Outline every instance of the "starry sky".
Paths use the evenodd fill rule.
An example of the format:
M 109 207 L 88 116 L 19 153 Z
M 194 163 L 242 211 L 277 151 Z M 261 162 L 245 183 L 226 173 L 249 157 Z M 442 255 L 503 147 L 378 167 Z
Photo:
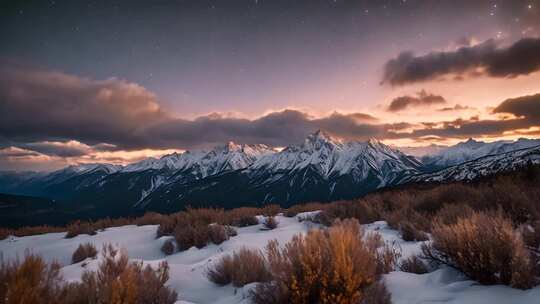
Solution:
M 191 1 L 3 1 L 0 5 L 0 170 L 48 170 L 79 162 L 107 162 L 122 163 L 188 149 L 206 148 L 231 140 L 241 143 L 263 143 L 279 147 L 298 142 L 319 127 L 339 137 L 362 140 L 373 137 L 398 146 L 452 144 L 470 137 L 488 141 L 540 136 L 540 0 L 488 1 L 391 0 L 385 1 L 281 1 L 277 0 L 225 1 Z

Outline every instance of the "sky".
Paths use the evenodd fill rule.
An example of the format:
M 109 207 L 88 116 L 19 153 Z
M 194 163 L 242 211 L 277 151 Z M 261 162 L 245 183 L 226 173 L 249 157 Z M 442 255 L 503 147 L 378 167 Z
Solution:
M 397 146 L 421 146 L 433 144 L 454 144 L 470 137 L 487 141 L 540 136 L 540 0 L 488 1 L 448 1 L 428 0 L 362 1 L 196 0 L 192 1 L 3 1 L 0 5 L 0 170 L 50 170 L 74 163 L 105 162 L 121 164 L 177 151 L 207 148 L 230 141 L 249 144 L 260 143 L 280 147 L 301 142 L 305 136 L 319 129 L 348 140 L 365 140 L 372 137 Z

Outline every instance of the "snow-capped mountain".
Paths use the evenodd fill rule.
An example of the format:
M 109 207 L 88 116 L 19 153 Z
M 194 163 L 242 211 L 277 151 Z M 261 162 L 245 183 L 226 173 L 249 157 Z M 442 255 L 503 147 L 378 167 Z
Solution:
M 361 182 L 372 173 L 380 179 L 379 188 L 393 181 L 396 174 L 409 174 L 415 172 L 421 167 L 421 163 L 413 157 L 408 156 L 397 150 L 385 145 L 374 139 L 364 142 L 346 142 L 333 138 L 320 130 L 306 138 L 303 144 L 286 148 L 280 152 L 263 157 L 252 165 L 247 172 L 250 176 L 286 173 L 302 171 L 309 168 L 325 179 L 331 179 L 349 174 L 353 180 Z
M 511 169 L 522 166 L 526 160 L 520 151 L 540 144 L 540 140 L 521 139 L 515 142 L 503 141 L 488 143 L 471 140 L 446 148 L 438 146 L 420 160 L 373 139 L 366 141 L 344 141 L 333 137 L 322 131 L 316 131 L 299 144 L 289 146 L 279 151 L 264 145 L 241 145 L 230 142 L 207 151 L 190 151 L 166 155 L 160 158 L 150 158 L 125 166 L 101 164 L 87 164 L 67 167 L 51 173 L 5 174 L 0 173 L 0 192 L 28 195 L 35 195 L 59 200 L 76 202 L 85 206 L 96 215 L 123 215 L 152 210 L 165 212 L 179 210 L 188 205 L 197 206 L 237 207 L 242 205 L 276 203 L 286 206 L 301 202 L 349 199 L 361 196 L 377 189 L 407 182 L 463 180 Z M 527 156 L 536 162 L 536 158 Z
M 485 156 L 477 159 L 453 166 L 431 173 L 422 174 L 406 177 L 399 183 L 420 182 L 440 182 L 463 181 L 469 181 L 478 178 L 502 172 L 506 172 L 525 167 L 530 164 L 540 164 L 540 145 L 498 154 Z
M 216 147 L 209 151 L 187 151 L 183 153 L 174 153 L 166 155 L 160 158 L 148 158 L 141 161 L 127 165 L 120 171 L 125 172 L 138 172 L 148 170 L 160 170 L 164 169 L 177 171 L 196 170 L 198 176 L 203 177 L 214 174 L 227 170 L 235 170 L 245 168 L 250 165 L 257 159 L 266 154 L 274 152 L 271 148 L 265 145 L 239 145 L 229 141 L 226 145 Z
M 366 142 L 346 142 L 333 138 L 320 130 L 306 138 L 302 144 L 287 147 L 281 151 L 263 156 L 245 169 L 235 171 L 190 183 L 172 183 L 164 185 L 145 198 L 142 204 L 147 205 L 200 202 L 207 202 L 221 205 L 250 203 L 281 203 L 285 205 L 312 200 L 325 201 L 333 199 L 351 198 L 391 184 L 407 175 L 419 173 L 421 165 L 419 161 L 373 139 Z
M 489 155 L 494 155 L 521 149 L 540 145 L 540 140 L 536 139 L 529 139 L 521 138 L 516 141 L 510 141 L 504 140 L 487 143 L 471 139 L 446 148 L 427 155 L 421 158 L 426 167 L 432 170 L 436 170 L 455 165 Z
M 101 200 L 108 200 L 113 197 L 117 200 L 126 200 L 135 206 L 144 207 L 143 201 L 152 193 L 164 185 L 173 184 L 183 184 L 196 181 L 217 174 L 246 168 L 261 157 L 275 151 L 264 145 L 241 145 L 230 142 L 225 145 L 218 146 L 209 151 L 187 151 L 183 153 L 173 153 L 159 158 L 150 158 L 126 166 L 115 174 L 107 176 L 98 182 L 84 189 L 80 196 L 91 197 Z

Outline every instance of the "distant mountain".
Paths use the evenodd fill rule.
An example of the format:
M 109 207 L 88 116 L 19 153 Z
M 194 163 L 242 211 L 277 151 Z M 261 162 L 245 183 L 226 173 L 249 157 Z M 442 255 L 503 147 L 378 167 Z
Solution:
M 275 151 L 264 145 L 240 145 L 230 142 L 225 145 L 216 147 L 209 151 L 200 151 L 169 154 L 158 159 L 150 158 L 127 166 L 115 173 L 109 175 L 86 187 L 75 196 L 80 201 L 87 201 L 91 200 L 111 203 L 122 202 L 129 207 L 145 208 L 143 201 L 153 192 L 167 185 L 191 183 L 211 176 L 246 168 L 261 157 Z
M 489 155 L 494 155 L 520 149 L 532 147 L 540 145 L 540 140 L 536 139 L 529 139 L 521 138 L 516 141 L 498 141 L 487 143 L 470 139 L 464 142 L 459 143 L 456 145 L 441 149 L 433 153 L 423 156 L 421 160 L 426 169 L 433 171 L 448 167 Z
M 408 175 L 419 173 L 421 163 L 413 157 L 408 156 L 375 140 L 364 142 L 343 142 L 320 131 L 308 136 L 301 145 L 290 146 L 279 152 L 265 155 L 245 169 L 217 175 L 190 183 L 168 183 L 157 189 L 140 203 L 152 209 L 160 209 L 164 206 L 170 206 L 177 203 L 184 204 L 202 203 L 229 206 L 247 204 L 279 203 L 285 205 L 308 201 L 323 201 L 355 197 L 388 185 Z
M 355 198 L 375 190 L 408 182 L 466 180 L 523 166 L 528 161 L 537 162 L 533 146 L 540 146 L 540 140 L 501 141 L 490 143 L 469 140 L 450 147 L 433 146 L 424 151 L 425 155 L 419 158 L 405 154 L 374 139 L 365 142 L 355 141 L 347 142 L 334 138 L 320 130 L 308 136 L 301 144 L 288 146 L 280 151 L 264 145 L 241 145 L 230 142 L 207 151 L 191 151 L 166 155 L 160 158 L 150 158 L 125 166 L 102 164 L 87 164 L 69 167 L 50 173 L 0 173 L 0 192 L 49 198 L 56 200 L 65 212 L 79 212 L 92 217 L 131 215 L 151 210 L 165 212 L 176 211 L 189 206 L 212 206 L 230 208 L 246 205 L 259 205 L 276 202 L 286 207 L 299 202 L 326 201 Z
M 470 181 L 478 178 L 503 172 L 507 172 L 525 167 L 529 165 L 535 165 L 540 164 L 540 145 L 533 147 L 516 150 L 493 155 L 484 156 L 477 159 L 443 169 L 432 173 L 420 174 L 406 177 L 398 183 L 402 184 L 416 182 L 441 182 L 464 181 Z

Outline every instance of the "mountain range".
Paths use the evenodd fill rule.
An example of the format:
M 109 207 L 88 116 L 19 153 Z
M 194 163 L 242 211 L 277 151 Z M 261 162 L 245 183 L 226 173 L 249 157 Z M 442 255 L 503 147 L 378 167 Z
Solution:
M 268 146 L 228 143 L 210 150 L 168 154 L 160 158 L 149 158 L 124 166 L 105 164 L 87 164 L 72 166 L 49 173 L 26 173 L 0 172 L 0 192 L 14 194 L 49 198 L 77 213 L 82 211 L 96 217 L 132 214 L 149 210 L 163 212 L 177 211 L 187 206 L 212 206 L 229 208 L 247 205 L 262 205 L 274 202 L 286 207 L 299 202 L 316 201 L 326 201 L 355 198 L 381 188 L 413 182 L 441 182 L 470 179 L 516 168 L 531 163 L 540 163 L 540 139 L 524 139 L 486 143 L 470 139 L 453 146 L 426 150 L 426 154 L 413 156 L 373 139 L 364 142 L 339 140 L 320 130 L 306 137 L 304 142 L 278 150 Z

